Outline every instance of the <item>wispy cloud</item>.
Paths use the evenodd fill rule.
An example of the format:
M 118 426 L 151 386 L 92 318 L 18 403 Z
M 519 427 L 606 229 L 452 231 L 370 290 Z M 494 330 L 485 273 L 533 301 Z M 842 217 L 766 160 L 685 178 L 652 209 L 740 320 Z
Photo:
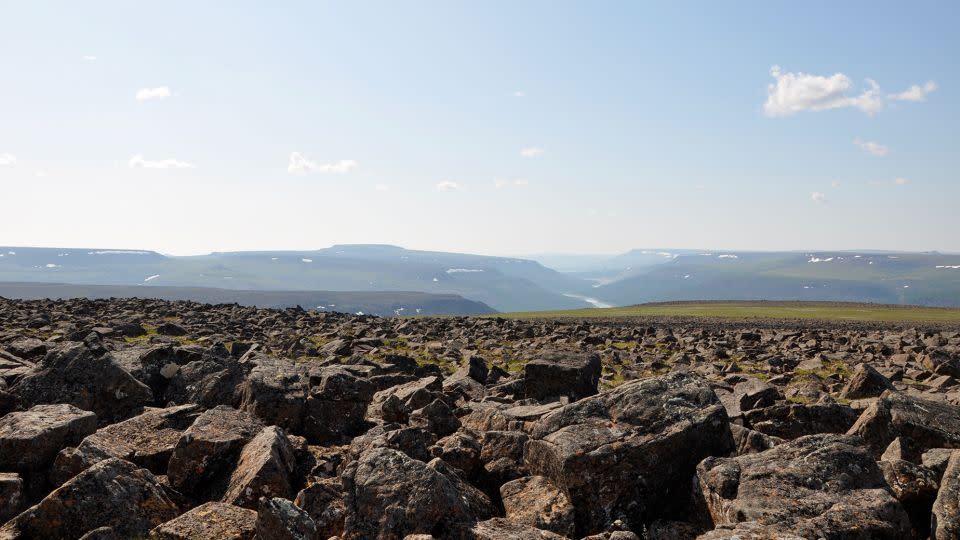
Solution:
M 457 190 L 461 189 L 458 183 L 451 181 L 443 181 L 436 184 L 436 187 L 439 191 L 444 192 Z
M 81 57 L 81 60 L 88 62 L 92 62 L 97 60 L 97 57 L 92 55 L 86 55 Z
M 521 150 L 521 156 L 531 158 L 541 156 L 545 151 L 544 149 L 537 147 L 529 147 Z
M 863 150 L 875 156 L 881 157 L 886 156 L 889 152 L 889 148 L 886 146 L 879 143 L 867 141 L 863 141 L 858 138 L 852 142 Z
M 925 101 L 927 95 L 937 90 L 938 88 L 937 84 L 933 81 L 929 81 L 922 85 L 913 85 L 905 91 L 895 94 L 891 94 L 887 96 L 889 100 L 900 101 L 921 102 Z
M 911 182 L 908 178 L 899 177 L 894 179 L 894 184 L 899 185 L 905 185 L 910 183 Z
M 298 152 L 292 152 L 290 156 L 288 167 L 288 172 L 295 174 L 301 174 L 314 172 L 323 173 L 345 174 L 358 167 L 359 164 L 353 160 L 340 160 L 332 163 L 320 164 L 306 159 L 303 155 Z
M 816 75 L 799 72 L 784 72 L 779 65 L 771 67 L 770 74 L 776 81 L 768 85 L 768 97 L 764 105 L 764 112 L 771 117 L 787 116 L 804 111 L 821 111 L 844 108 L 856 108 L 871 116 L 883 110 L 885 102 L 878 83 L 871 79 L 865 79 L 868 87 L 859 93 L 850 94 L 854 86 L 851 78 L 841 72 L 828 76 Z M 927 94 L 936 90 L 936 82 L 930 81 L 922 85 L 915 85 L 900 93 L 887 95 L 886 100 L 897 101 L 924 101 Z
M 193 164 L 175 159 L 151 160 L 146 160 L 140 153 L 131 157 L 127 164 L 131 168 L 158 169 L 172 169 L 195 168 Z
M 0 166 L 11 166 L 16 165 L 17 161 L 16 157 L 12 154 L 8 153 L 2 153 L 0 156 Z
M 513 93 L 514 97 L 516 97 L 521 98 L 526 96 L 525 92 L 521 90 L 518 90 Z
M 815 202 L 819 203 L 823 203 L 827 202 L 827 199 L 825 193 L 821 192 L 813 192 L 811 195 L 811 199 Z
M 169 87 L 163 86 L 162 87 L 148 88 L 143 88 L 137 91 L 135 98 L 139 101 L 143 101 L 161 99 L 165 99 L 171 97 L 172 93 Z
M 390 189 L 388 185 L 382 183 L 378 183 L 374 185 L 374 189 L 379 192 L 383 192 L 388 191 Z

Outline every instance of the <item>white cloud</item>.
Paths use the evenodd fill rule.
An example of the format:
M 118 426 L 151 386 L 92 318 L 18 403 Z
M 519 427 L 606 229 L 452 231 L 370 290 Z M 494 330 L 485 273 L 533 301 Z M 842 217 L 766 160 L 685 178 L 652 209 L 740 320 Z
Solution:
M 341 160 L 333 163 L 321 164 L 308 160 L 298 152 L 291 152 L 288 168 L 288 172 L 293 173 L 306 173 L 313 172 L 343 174 L 347 173 L 358 167 L 358 163 L 353 160 Z
M 436 184 L 436 187 L 439 191 L 444 192 L 457 190 L 461 189 L 458 183 L 451 181 L 443 181 Z
M 938 86 L 934 81 L 929 81 L 922 85 L 914 85 L 901 93 L 887 95 L 888 99 L 898 101 L 903 101 L 920 102 L 925 101 L 927 95 L 937 90 Z
M 98 60 L 97 59 L 97 57 L 92 55 L 86 55 L 81 58 L 84 61 L 90 62 Z
M 147 160 L 140 154 L 132 156 L 128 162 L 128 166 L 131 168 L 158 169 L 171 169 L 192 168 L 196 167 L 193 164 L 175 159 L 153 160 Z
M 11 166 L 16 165 L 17 161 L 16 156 L 8 153 L 2 153 L 0 156 L 0 166 Z
M 545 151 L 544 149 L 537 147 L 528 147 L 530 148 L 525 148 L 521 150 L 520 154 L 524 157 L 529 157 L 529 158 L 541 156 Z
M 832 181 L 831 183 L 831 187 L 835 189 L 840 187 L 840 185 L 841 185 L 839 181 Z
M 811 195 L 811 199 L 815 202 L 820 203 L 824 203 L 827 201 L 826 196 L 824 193 L 820 192 L 813 192 Z
M 806 110 L 817 111 L 848 107 L 855 107 L 872 116 L 884 107 L 878 83 L 870 79 L 866 80 L 870 88 L 855 96 L 849 96 L 845 93 L 853 87 L 851 79 L 845 74 L 837 73 L 828 77 L 803 73 L 783 72 L 780 67 L 775 65 L 770 69 L 770 74 L 776 79 L 776 83 L 768 85 L 768 98 L 764 105 L 764 110 L 769 117 L 786 116 Z
M 910 183 L 910 180 L 906 178 L 900 177 L 894 179 L 894 184 L 899 185 L 905 185 Z
M 384 192 L 389 190 L 390 189 L 388 185 L 381 183 L 377 183 L 374 187 L 375 190 L 380 192 Z
M 863 150 L 875 156 L 881 157 L 886 156 L 889 152 L 889 148 L 886 146 L 879 143 L 867 141 L 863 141 L 859 139 L 854 139 L 854 144 L 858 146 Z
M 525 92 L 521 90 L 516 90 L 513 95 L 516 97 L 517 97 L 521 98 L 526 96 Z
M 142 101 L 158 99 L 165 99 L 171 96 L 172 94 L 169 87 L 163 86 L 164 87 L 148 88 L 141 88 L 136 94 L 136 98 L 138 101 Z

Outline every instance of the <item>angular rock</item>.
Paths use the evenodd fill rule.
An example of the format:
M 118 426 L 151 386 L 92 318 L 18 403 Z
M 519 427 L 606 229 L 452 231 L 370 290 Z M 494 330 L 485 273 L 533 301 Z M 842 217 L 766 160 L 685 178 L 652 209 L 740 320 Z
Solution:
M 283 430 L 275 426 L 266 427 L 246 444 L 240 454 L 236 467 L 232 473 L 222 501 L 238 506 L 254 509 L 258 507 L 260 497 L 276 497 L 289 498 L 294 496 L 291 484 L 291 477 L 296 465 L 294 451 Z
M 765 451 L 785 441 L 777 437 L 766 435 L 760 432 L 749 429 L 736 424 L 730 424 L 730 428 L 733 438 L 736 450 L 736 455 L 742 455 L 750 453 L 756 453 Z
M 527 397 L 539 400 L 563 397 L 567 397 L 572 401 L 596 394 L 601 371 L 600 357 L 595 353 L 580 353 L 560 351 L 545 352 L 538 357 L 527 362 L 524 368 L 525 392 Z
M 459 420 L 454 414 L 451 408 L 443 400 L 436 399 L 424 407 L 412 412 L 409 416 L 409 423 L 413 426 L 420 427 L 435 434 L 440 437 L 448 435 L 460 428 L 461 424 Z
M 921 537 L 925 537 L 929 534 L 931 509 L 937 494 L 939 483 L 936 472 L 926 467 L 902 460 L 891 460 L 878 462 L 886 482 L 896 498 L 904 507 L 909 517 L 915 532 Z
M 26 500 L 24 492 L 24 488 L 23 481 L 19 474 L 15 473 L 0 472 L 0 523 L 5 522 L 9 519 L 17 514 L 22 510 Z
M 881 455 L 890 443 L 897 437 L 910 438 L 920 451 L 932 448 L 960 448 L 960 407 L 940 402 L 918 398 L 901 393 L 887 391 L 874 403 L 864 410 L 854 425 L 849 429 L 849 433 L 861 437 L 877 456 Z
M 341 484 L 338 479 L 327 479 L 309 485 L 297 494 L 294 505 L 305 510 L 314 522 L 319 538 L 326 539 L 343 534 L 346 511 Z
M 845 433 L 856 421 L 858 416 L 857 412 L 848 406 L 836 403 L 810 404 L 777 404 L 770 407 L 748 411 L 745 416 L 750 428 L 765 434 L 785 439 L 793 439 L 801 436 L 822 433 Z
M 94 529 L 107 526 L 122 538 L 145 537 L 150 529 L 176 516 L 180 511 L 166 493 L 162 485 L 152 473 L 124 460 L 112 458 L 96 464 L 72 479 L 38 503 L 10 521 L 0 529 L 0 538 L 27 538 L 48 539 L 77 538 Z
M 226 487 L 226 482 L 242 449 L 262 428 L 262 424 L 247 413 L 225 406 L 218 406 L 203 413 L 180 437 L 169 460 L 167 475 L 172 486 L 187 495 L 202 498 L 220 498 Z
M 547 531 L 501 518 L 493 518 L 473 524 L 469 529 L 459 533 L 457 537 L 466 540 L 562 540 L 566 537 Z
M 752 527 L 762 527 L 767 537 L 792 537 L 836 539 L 857 538 L 907 538 L 912 534 L 908 517 L 900 503 L 887 491 L 884 479 L 872 457 L 856 438 L 844 435 L 822 434 L 802 437 L 760 453 L 728 458 L 708 457 L 696 469 L 696 487 L 713 525 L 729 527 L 736 534 L 746 535 Z M 715 535 L 708 538 L 729 538 Z
M 294 362 L 284 359 L 257 357 L 257 366 L 253 368 L 241 387 L 241 403 L 239 408 L 248 412 L 270 425 L 276 425 L 294 433 L 300 433 L 302 428 L 302 420 L 309 387 L 309 382 L 304 373 L 299 370 Z
M 774 404 L 778 399 L 782 399 L 782 393 L 774 386 L 764 381 L 754 378 L 748 378 L 747 380 L 736 384 L 733 390 L 733 394 L 737 402 L 738 407 L 740 411 L 747 411 L 770 406 Z
M 919 362 L 924 368 L 937 375 L 947 375 L 956 378 L 960 378 L 960 358 L 954 356 L 942 350 L 936 350 L 920 357 Z
M 71 404 L 80 409 L 94 412 L 101 425 L 106 425 L 138 414 L 144 406 L 152 403 L 153 397 L 150 388 L 138 381 L 113 360 L 109 353 L 98 356 L 86 345 L 75 345 L 63 349 L 50 351 L 38 365 L 9 389 L 10 393 L 16 396 L 22 408 L 28 408 L 38 404 Z
M 26 411 L 10 413 L 0 419 L 0 470 L 27 472 L 44 468 L 52 462 L 61 448 L 79 443 L 83 438 L 96 430 L 97 418 L 94 413 L 82 410 L 68 404 L 55 404 L 53 405 L 36 405 Z
M 960 538 L 960 451 L 955 451 L 952 455 L 942 478 L 939 491 L 932 509 L 932 515 L 930 536 L 931 540 L 943 540 Z
M 851 377 L 841 392 L 842 397 L 848 399 L 859 399 L 878 396 L 887 390 L 893 390 L 893 384 L 888 379 L 867 363 L 862 363 L 857 365 Z
M 459 478 L 454 471 L 436 459 L 427 464 L 410 458 L 398 451 L 384 448 L 376 448 L 366 452 L 356 461 L 347 466 L 341 477 L 344 489 L 346 512 L 344 539 L 402 539 L 406 534 L 423 533 L 437 533 L 491 517 L 496 513 L 492 504 L 485 495 Z
M 303 426 L 303 435 L 314 444 L 326 444 L 347 442 L 349 438 L 358 434 L 363 430 L 364 418 L 369 404 L 374 394 L 374 388 L 370 383 L 339 367 L 325 368 L 319 376 L 319 383 L 311 388 L 306 404 Z
M 534 426 L 531 441 L 527 444 L 525 460 L 531 474 L 546 476 L 566 494 L 576 510 L 576 535 L 584 535 L 603 530 L 619 518 L 636 531 L 657 517 L 681 516 L 688 513 L 690 479 L 699 461 L 710 455 L 725 455 L 734 449 L 727 414 L 709 385 L 700 377 L 684 372 L 675 372 L 664 376 L 627 383 L 607 392 L 567 405 L 541 418 Z
M 512 522 L 545 530 L 569 537 L 574 536 L 574 509 L 565 495 L 544 476 L 531 476 L 507 482 L 499 488 L 507 519 Z
M 191 405 L 183 405 L 162 409 L 148 409 L 142 414 L 119 423 L 107 426 L 86 437 L 74 448 L 66 448 L 57 455 L 51 471 L 51 480 L 55 485 L 59 485 L 94 464 L 110 457 L 122 458 L 159 475 L 166 474 L 167 464 L 183 431 L 189 427 L 200 414 L 199 406 Z
M 156 527 L 150 531 L 150 538 L 156 540 L 254 540 L 256 536 L 257 512 L 220 502 L 208 502 Z
M 330 537 L 321 537 L 318 532 L 316 524 L 307 512 L 297 506 L 291 501 L 281 498 L 269 498 L 265 497 L 260 500 L 256 524 L 256 534 L 259 539 L 282 540 L 325 540 Z

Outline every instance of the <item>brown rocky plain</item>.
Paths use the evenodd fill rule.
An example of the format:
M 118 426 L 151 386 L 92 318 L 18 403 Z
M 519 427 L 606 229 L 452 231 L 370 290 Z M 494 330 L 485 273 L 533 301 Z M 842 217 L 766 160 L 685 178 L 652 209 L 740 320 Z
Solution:
M 948 325 L 802 321 L 645 318 L 598 320 L 515 320 L 500 318 L 389 318 L 151 300 L 0 301 L 0 539 L 246 539 L 277 540 L 576 539 L 958 539 L 960 531 L 960 328 Z

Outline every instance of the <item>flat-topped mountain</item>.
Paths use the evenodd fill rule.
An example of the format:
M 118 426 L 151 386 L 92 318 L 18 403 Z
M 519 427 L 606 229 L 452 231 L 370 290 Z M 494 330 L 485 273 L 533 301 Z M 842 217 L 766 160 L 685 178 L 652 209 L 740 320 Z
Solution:
M 368 245 L 346 245 L 311 251 L 273 251 L 212 253 L 208 255 L 184 257 L 165 256 L 154 252 L 134 250 L 0 247 L 0 282 L 47 282 L 94 285 L 197 287 L 239 290 L 299 291 L 413 291 L 435 294 L 454 294 L 485 304 L 498 311 L 509 311 L 587 307 L 588 303 L 563 295 L 589 286 L 583 280 L 556 272 L 530 260 L 410 250 L 392 246 Z

